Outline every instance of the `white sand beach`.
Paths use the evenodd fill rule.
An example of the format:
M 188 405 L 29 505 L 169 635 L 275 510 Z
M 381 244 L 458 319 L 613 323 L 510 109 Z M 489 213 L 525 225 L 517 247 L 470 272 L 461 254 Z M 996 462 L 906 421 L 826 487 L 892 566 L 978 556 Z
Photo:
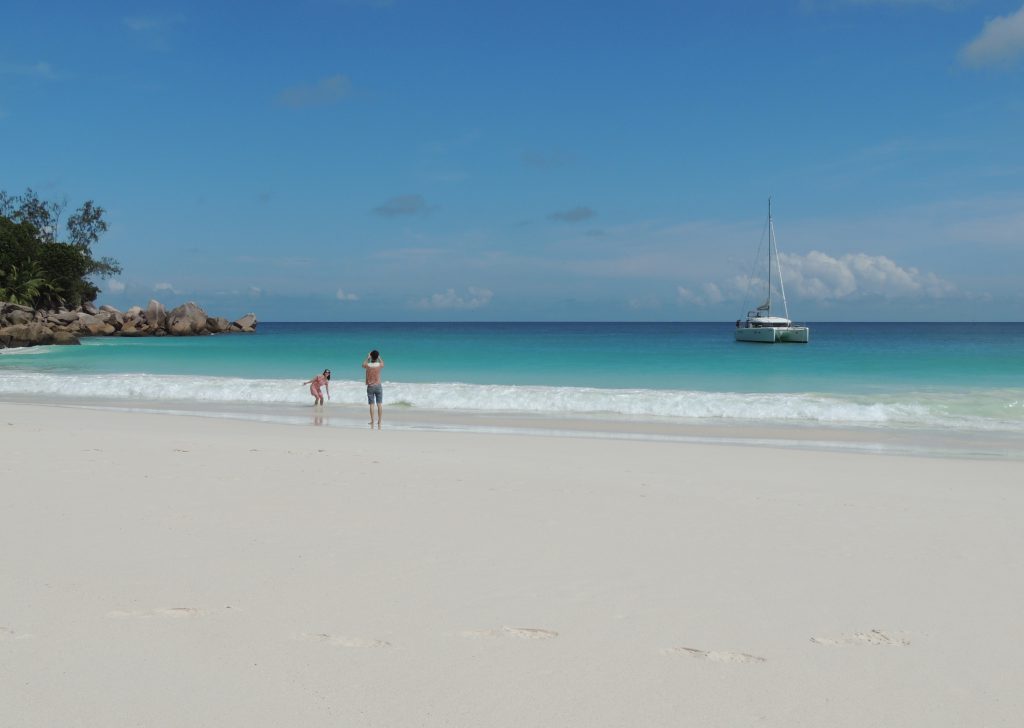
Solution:
M 389 429 L 375 431 L 20 404 L 0 404 L 4 470 L 0 483 L 0 723 L 6 726 L 304 726 L 581 726 L 826 726 L 1017 727 L 1024 716 L 1024 528 L 1024 461 L 935 458 L 717 444 Z

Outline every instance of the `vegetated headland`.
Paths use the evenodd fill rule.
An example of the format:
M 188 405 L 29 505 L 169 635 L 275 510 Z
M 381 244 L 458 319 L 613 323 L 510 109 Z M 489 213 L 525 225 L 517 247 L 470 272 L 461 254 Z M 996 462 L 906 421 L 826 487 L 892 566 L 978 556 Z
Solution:
M 62 225 L 67 202 L 42 201 L 30 187 L 22 195 L 11 195 L 0 189 L 0 348 L 55 344 L 78 344 L 82 336 L 182 336 L 254 331 L 257 324 L 255 313 L 249 313 L 232 322 L 220 316 L 209 316 L 196 302 L 189 302 L 167 311 L 161 302 L 150 300 L 146 308 L 134 306 L 123 312 L 111 306 L 96 307 L 94 303 L 101 290 L 98 282 L 122 272 L 121 264 L 111 257 L 94 257 L 93 247 L 108 228 L 103 208 L 88 200 L 72 213 Z

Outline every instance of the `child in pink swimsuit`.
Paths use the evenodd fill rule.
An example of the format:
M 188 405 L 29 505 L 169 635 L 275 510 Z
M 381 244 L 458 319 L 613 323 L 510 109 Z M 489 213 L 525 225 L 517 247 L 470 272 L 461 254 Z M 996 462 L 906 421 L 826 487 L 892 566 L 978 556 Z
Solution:
M 329 386 L 329 381 L 331 378 L 331 373 L 329 369 L 325 369 L 321 375 L 318 375 L 312 379 L 302 383 L 305 384 L 310 384 L 310 393 L 314 398 L 314 406 L 322 406 L 324 402 L 323 394 L 320 388 L 326 389 L 327 398 L 330 399 Z

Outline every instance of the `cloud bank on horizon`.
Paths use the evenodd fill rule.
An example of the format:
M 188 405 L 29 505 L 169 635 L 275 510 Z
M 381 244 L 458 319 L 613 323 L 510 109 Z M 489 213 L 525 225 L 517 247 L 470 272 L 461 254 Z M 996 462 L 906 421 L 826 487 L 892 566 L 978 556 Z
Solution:
M 962 299 L 966 296 L 952 283 L 932 273 L 904 267 L 884 256 L 873 256 L 860 253 L 847 254 L 837 258 L 813 249 L 805 255 L 782 254 L 782 266 L 785 272 L 785 290 L 789 295 L 812 302 L 831 301 L 856 302 L 874 298 L 896 301 L 903 299 Z M 766 279 L 754 276 L 739 275 L 722 284 L 706 283 L 697 291 L 680 286 L 677 291 L 680 299 L 696 306 L 715 305 L 721 303 L 727 296 L 734 299 L 741 296 L 754 305 L 753 299 L 763 296 L 768 284 Z
M 768 195 L 776 200 L 789 307 L 803 319 L 1018 319 L 1024 300 L 1024 116 L 1024 3 L 1018 0 L 797 0 L 752 7 L 639 3 L 578 13 L 570 6 L 530 0 L 513 7 L 451 7 L 428 0 L 352 0 L 296 6 L 283 23 L 279 7 L 256 2 L 242 21 L 196 0 L 183 0 L 172 12 L 108 13 L 60 0 L 45 12 L 25 0 L 15 0 L 7 16 L 20 28 L 0 54 L 0 134 L 32 142 L 9 145 L 0 174 L 0 188 L 15 193 L 32 186 L 46 199 L 93 199 L 106 208 L 111 228 L 96 250 L 121 260 L 125 274 L 101 284 L 101 301 L 125 307 L 157 297 L 257 312 L 263 320 L 543 319 L 552 320 L 733 319 L 742 313 L 748 289 L 764 283 L 751 271 Z M 570 45 L 559 28 L 578 29 Z

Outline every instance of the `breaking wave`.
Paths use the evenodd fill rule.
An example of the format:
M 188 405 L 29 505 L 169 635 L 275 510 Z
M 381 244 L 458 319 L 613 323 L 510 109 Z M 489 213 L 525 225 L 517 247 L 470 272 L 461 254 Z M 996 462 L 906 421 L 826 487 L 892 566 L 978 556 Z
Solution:
M 974 397 L 969 408 L 952 395 L 918 394 L 883 397 L 797 393 L 752 393 L 448 383 L 389 383 L 385 385 L 386 403 L 420 409 L 552 415 L 590 415 L 637 418 L 657 417 L 685 419 L 809 423 L 878 427 L 895 426 L 939 427 L 961 430 L 1024 431 L 1024 413 L 1020 405 L 1020 392 L 994 393 L 987 399 Z M 137 374 L 57 374 L 34 372 L 0 373 L 0 395 L 46 399 L 167 401 L 180 403 L 285 405 L 310 403 L 308 387 L 295 380 Z M 365 401 L 361 382 L 337 380 L 331 386 L 334 402 L 356 404 Z

